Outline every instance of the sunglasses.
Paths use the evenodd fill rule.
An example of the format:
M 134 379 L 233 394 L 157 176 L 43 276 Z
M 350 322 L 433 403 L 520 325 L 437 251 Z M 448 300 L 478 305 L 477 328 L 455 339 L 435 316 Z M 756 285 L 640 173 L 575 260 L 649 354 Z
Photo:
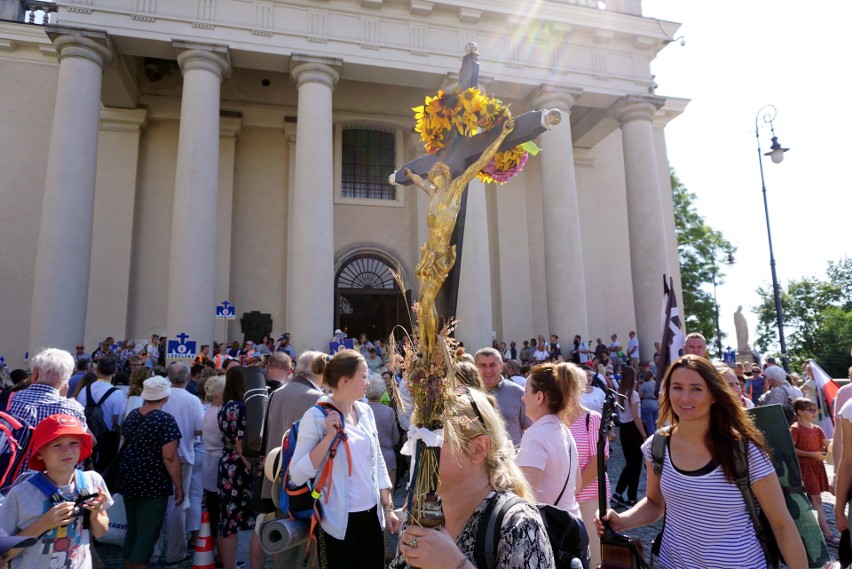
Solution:
M 467 396 L 469 402 L 477 417 L 484 427 L 486 424 L 476 402 L 472 396 L 469 388 L 465 387 L 464 391 Z

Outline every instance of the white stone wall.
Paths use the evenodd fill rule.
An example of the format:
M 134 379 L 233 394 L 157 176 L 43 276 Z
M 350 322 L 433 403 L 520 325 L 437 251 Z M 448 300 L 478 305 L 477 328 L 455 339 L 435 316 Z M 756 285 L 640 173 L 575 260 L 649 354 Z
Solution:
M 177 150 L 178 122 L 152 119 L 145 128 L 140 144 L 139 170 L 133 228 L 133 249 L 128 310 L 128 336 L 132 338 L 148 338 L 150 334 L 166 328 L 169 265 L 168 260 L 171 247 L 171 215 L 174 191 Z M 99 310 L 90 301 L 90 312 Z
M 160 81 L 150 82 L 139 67 L 144 57 L 174 60 L 173 38 L 227 46 L 234 72 L 222 82 L 218 220 L 187 218 L 188 225 L 217 224 L 217 273 L 197 277 L 216 279 L 217 303 L 226 298 L 243 311 L 271 312 L 276 333 L 288 331 L 288 287 L 289 228 L 298 213 L 289 207 L 293 182 L 295 133 L 298 93 L 288 73 L 293 53 L 342 59 L 341 78 L 333 93 L 333 125 L 380 125 L 397 131 L 400 164 L 423 153 L 416 136 L 411 136 L 411 107 L 452 81 L 467 41 L 479 42 L 482 84 L 522 113 L 542 85 L 579 89 L 572 112 L 576 182 L 579 205 L 589 330 L 553 330 L 548 316 L 540 158 L 532 158 L 523 174 L 503 187 L 485 187 L 480 228 L 488 246 L 484 269 L 491 278 L 490 315 L 483 314 L 475 336 L 521 341 L 534 334 L 557 333 L 566 342 L 577 332 L 587 341 L 636 328 L 621 131 L 608 110 L 626 95 L 648 95 L 651 61 L 678 26 L 637 17 L 638 3 L 611 3 L 607 11 L 591 9 L 586 2 L 548 3 L 546 11 L 519 18 L 508 5 L 473 0 L 460 9 L 455 3 L 334 0 L 304 4 L 279 0 L 248 2 L 237 0 L 68 0 L 60 3 L 60 24 L 108 31 L 119 56 L 105 71 L 101 133 L 85 339 L 88 348 L 108 334 L 136 339 L 166 329 L 170 253 L 177 246 L 171 238 L 182 80 L 178 66 Z M 21 365 L 30 321 L 34 262 L 57 77 L 56 53 L 41 27 L 0 23 L 0 75 L 3 79 L 0 108 L 5 123 L 0 139 L 0 263 L 5 273 L 0 282 L 0 352 L 11 365 Z M 407 187 L 401 200 L 390 207 L 336 202 L 327 224 L 315 223 L 315 232 L 332 231 L 335 258 L 361 244 L 378 247 L 403 263 L 414 295 L 418 289 L 413 277 L 420 244 L 425 240 L 425 198 Z M 681 113 L 686 102 L 669 101 L 655 119 L 653 138 L 660 181 L 668 265 L 677 263 L 664 134 L 665 123 Z M 142 134 L 103 126 L 129 115 L 138 118 Z M 214 338 L 238 337 L 239 323 L 216 324 Z M 654 340 L 642 338 L 643 358 Z M 316 168 L 337 169 L 336 161 Z M 547 149 L 547 134 L 539 143 Z
M 0 132 L 0 239 L 0 352 L 10 369 L 22 366 L 27 349 L 33 286 L 33 275 L 45 177 L 45 166 L 54 108 L 58 67 L 52 46 L 41 28 L 18 26 L 0 22 L 0 38 L 8 48 L 0 52 L 0 93 L 0 116 L 3 120 Z

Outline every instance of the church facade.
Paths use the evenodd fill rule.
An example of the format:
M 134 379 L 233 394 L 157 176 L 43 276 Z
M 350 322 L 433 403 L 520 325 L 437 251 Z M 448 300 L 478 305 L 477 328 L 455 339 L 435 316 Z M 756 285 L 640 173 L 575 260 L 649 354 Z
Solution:
M 577 333 L 585 340 L 636 330 L 646 360 L 661 335 L 662 274 L 679 275 L 664 127 L 685 109 L 686 100 L 656 95 L 650 62 L 672 39 L 679 25 L 641 16 L 641 0 L 544 0 L 536 2 L 381 0 L 62 0 L 44 21 L 19 8 L 32 3 L 0 1 L 0 109 L 5 123 L 0 135 L 0 299 L 0 353 L 13 368 L 42 345 L 70 349 L 84 340 L 88 349 L 105 338 L 147 338 L 151 333 L 186 334 L 199 344 L 243 338 L 238 321 L 216 320 L 215 307 L 227 299 L 239 315 L 255 311 L 270 317 L 275 335 L 290 332 L 296 349 L 325 349 L 335 327 L 374 338 L 388 334 L 395 323 L 408 327 L 410 305 L 418 291 L 414 271 L 426 233 L 427 197 L 412 186 L 392 186 L 387 176 L 424 152 L 410 110 L 441 89 L 453 89 L 467 45 L 479 46 L 479 88 L 509 104 L 514 115 L 533 109 L 560 109 L 564 120 L 535 141 L 542 150 L 505 186 L 473 182 L 468 191 L 457 300 L 458 336 L 469 348 L 556 333 L 565 344 Z M 391 271 L 399 271 L 408 297 L 403 297 Z

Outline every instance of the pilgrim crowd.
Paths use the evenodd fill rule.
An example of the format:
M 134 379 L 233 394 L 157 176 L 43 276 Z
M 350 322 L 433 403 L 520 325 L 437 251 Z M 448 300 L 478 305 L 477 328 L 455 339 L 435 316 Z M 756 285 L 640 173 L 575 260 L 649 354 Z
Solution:
M 807 567 L 805 552 L 789 514 L 764 439 L 743 411 L 756 405 L 780 404 L 790 408 L 789 424 L 807 490 L 828 545 L 838 545 L 835 530 L 846 530 L 852 448 L 842 446 L 842 432 L 852 437 L 852 385 L 842 388 L 836 399 L 835 480 L 829 483 L 823 461 L 830 442 L 815 421 L 817 390 L 807 367 L 800 379 L 769 360 L 763 365 L 710 361 L 702 335 L 687 335 L 685 352 L 658 380 L 659 344 L 651 361 L 639 361 L 639 339 L 632 330 L 623 346 L 615 333 L 608 342 L 560 341 L 557 335 L 504 342 L 470 352 L 458 348 L 455 397 L 445 415 L 439 489 L 446 522 L 441 531 L 403 523 L 408 516 L 393 500 L 394 489 L 409 485 L 411 460 L 402 452 L 411 424 L 411 398 L 404 369 L 394 368 L 387 342 L 359 336 L 353 349 L 330 355 L 314 351 L 296 352 L 289 334 L 252 341 L 202 345 L 196 358 L 166 364 L 165 339 L 155 336 L 142 345 L 107 338 L 90 353 L 79 343 L 74 353 L 45 348 L 30 360 L 30 370 L 5 371 L 1 401 L 6 413 L 36 428 L 18 480 L 8 482 L 0 512 L 0 531 L 17 538 L 6 555 L 12 567 L 91 567 L 96 553 L 90 544 L 107 533 L 110 511 L 120 494 L 127 522 L 122 554 L 126 568 L 141 568 L 162 560 L 168 567 L 191 559 L 205 511 L 214 533 L 216 567 L 261 569 L 267 560 L 258 533 L 250 532 L 249 559 L 237 559 L 237 541 L 243 531 L 252 530 L 277 490 L 264 475 L 263 461 L 247 454 L 246 376 L 249 367 L 262 367 L 269 395 L 263 437 L 266 452 L 280 446 L 286 430 L 298 419 L 301 424 L 288 475 L 298 485 L 317 478 L 339 433 L 345 433 L 344 460 L 333 460 L 328 487 L 323 486 L 322 517 L 315 541 L 274 555 L 273 566 L 366 567 L 472 569 L 479 566 L 474 553 L 477 531 L 492 503 L 507 503 L 492 566 L 503 569 L 555 567 L 548 536 L 534 503 L 551 504 L 576 516 L 589 532 L 591 568 L 601 563 L 600 535 L 606 522 L 614 531 L 625 531 L 666 517 L 657 567 L 766 567 L 766 559 L 736 485 L 732 459 L 737 443 L 745 445 L 752 491 L 790 568 Z M 618 438 L 625 465 L 621 472 L 604 472 L 607 512 L 599 512 L 597 458 L 599 434 L 607 457 L 610 443 Z M 651 434 L 667 425 L 666 457 L 659 471 L 652 467 Z M 836 528 L 825 521 L 820 495 L 829 490 L 837 493 Z M 613 420 L 600 414 L 609 393 L 620 402 Z M 638 491 L 643 464 L 648 471 L 645 497 Z M 399 534 L 398 547 L 388 548 L 389 533 Z M 725 520 L 706 531 L 699 530 L 713 519 Z

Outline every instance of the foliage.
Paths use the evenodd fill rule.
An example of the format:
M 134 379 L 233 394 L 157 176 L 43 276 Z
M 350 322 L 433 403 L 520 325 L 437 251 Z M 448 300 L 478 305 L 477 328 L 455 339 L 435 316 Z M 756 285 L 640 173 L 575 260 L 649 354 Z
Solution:
M 805 360 L 812 357 L 832 377 L 846 377 L 850 361 L 850 349 L 852 345 L 852 258 L 845 258 L 837 262 L 828 262 L 826 281 L 812 276 L 789 282 L 787 286 L 779 285 L 784 321 L 785 338 L 791 370 L 799 369 Z M 756 345 L 762 353 L 772 352 L 780 357 L 780 348 L 778 344 L 777 324 L 773 292 L 770 287 L 757 289 L 762 302 L 754 311 L 759 320 Z
M 712 288 L 714 277 L 717 286 L 724 283 L 724 273 L 720 268 L 737 249 L 720 232 L 712 229 L 698 212 L 695 206 L 696 195 L 688 191 L 672 170 L 670 175 L 673 195 L 673 200 L 682 286 L 684 322 L 687 333 L 698 332 L 705 336 L 709 350 L 715 354 L 716 337 L 715 306 Z M 723 341 L 726 334 L 722 333 Z M 706 285 L 711 285 L 709 291 Z

